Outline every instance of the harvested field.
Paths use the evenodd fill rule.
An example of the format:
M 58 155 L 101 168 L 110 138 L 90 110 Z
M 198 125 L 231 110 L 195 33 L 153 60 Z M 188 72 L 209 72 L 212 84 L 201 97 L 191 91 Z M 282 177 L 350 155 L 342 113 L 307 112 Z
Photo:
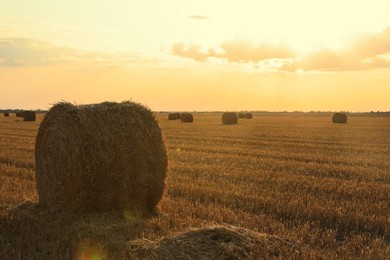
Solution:
M 117 213 L 73 213 L 50 210 L 39 205 L 35 181 L 35 161 L 34 154 L 35 138 L 43 115 L 37 114 L 37 121 L 26 124 L 19 120 L 1 117 L 0 125 L 0 259 L 58 259 L 91 258 L 95 256 L 118 259 L 129 259 L 135 256 L 156 259 L 156 255 L 181 259 L 178 255 L 172 256 L 164 249 L 187 248 L 192 245 L 194 250 L 207 240 L 203 253 L 223 257 L 255 259 L 262 256 L 267 258 L 364 259 L 387 259 L 390 254 L 390 135 L 390 117 L 348 115 L 348 124 L 332 124 L 332 114 L 253 114 L 253 119 L 242 121 L 234 127 L 227 127 L 221 124 L 221 114 L 198 113 L 193 124 L 178 124 L 169 120 L 167 114 L 157 114 L 167 148 L 169 160 L 164 196 L 159 204 L 159 215 L 150 218 L 142 219 L 127 212 Z M 190 257 L 194 252 L 181 250 Z

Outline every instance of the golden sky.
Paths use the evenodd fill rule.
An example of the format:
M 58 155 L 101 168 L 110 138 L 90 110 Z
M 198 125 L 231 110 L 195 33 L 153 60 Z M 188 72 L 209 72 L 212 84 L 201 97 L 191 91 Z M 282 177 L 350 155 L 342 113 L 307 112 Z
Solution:
M 270 1 L 254 0 L 226 1 L 187 0 L 145 1 L 121 0 L 72 0 L 62 1 L 42 0 L 0 1 L 0 108 L 48 109 L 53 103 L 64 100 L 80 104 L 108 101 L 134 100 L 147 105 L 154 110 L 197 111 L 220 110 L 261 110 L 284 111 L 336 110 L 353 111 L 390 110 L 390 0 L 357 1 L 315 0 L 278 0 Z

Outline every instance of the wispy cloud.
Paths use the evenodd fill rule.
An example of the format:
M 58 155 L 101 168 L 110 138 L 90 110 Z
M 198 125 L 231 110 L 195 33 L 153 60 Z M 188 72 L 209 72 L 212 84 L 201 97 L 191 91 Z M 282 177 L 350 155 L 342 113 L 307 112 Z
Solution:
M 390 27 L 388 27 L 380 33 L 360 35 L 347 49 L 336 51 L 326 48 L 301 56 L 297 56 L 292 49 L 285 45 L 259 44 L 255 45 L 249 41 L 239 40 L 226 41 L 221 44 L 218 49 L 212 48 L 202 48 L 200 45 L 179 43 L 174 44 L 171 49 L 173 54 L 185 58 L 189 58 L 201 62 L 205 62 L 210 58 L 216 58 L 230 62 L 262 64 L 262 68 L 267 72 L 267 64 L 274 64 L 268 61 L 276 60 L 283 65 L 276 67 L 272 67 L 272 71 L 288 72 L 301 71 L 339 71 L 362 70 L 377 68 L 385 68 L 390 67 Z
M 196 15 L 192 15 L 188 17 L 195 20 L 205 20 L 210 18 L 208 16 Z
M 288 47 L 284 45 L 263 44 L 255 45 L 252 44 L 248 41 L 243 41 L 235 40 L 222 43 L 220 47 L 225 51 L 221 56 L 221 57 L 233 62 L 256 62 L 264 60 L 273 59 L 285 59 L 295 57 L 295 53 Z
M 390 67 L 390 27 L 387 27 L 383 32 L 376 34 L 366 34 L 359 37 L 353 42 L 349 48 L 338 51 L 334 51 L 324 48 L 295 60 L 292 64 L 286 65 L 282 67 L 282 70 L 289 71 L 303 70 L 306 71 L 341 71 L 362 70 L 378 68 L 385 68 Z
M 282 45 L 276 45 L 266 44 L 254 45 L 249 42 L 250 41 L 235 40 L 231 41 L 227 41 L 221 44 L 217 52 L 217 50 L 213 48 L 206 49 L 202 49 L 201 46 L 194 44 L 177 43 L 172 46 L 172 53 L 178 56 L 193 59 L 197 61 L 205 61 L 209 58 L 213 58 L 224 59 L 231 62 L 239 62 L 243 63 L 250 62 L 256 63 L 260 61 L 271 59 L 285 59 L 295 57 L 294 52 L 286 46 Z
M 85 51 L 80 49 L 61 47 L 49 44 L 45 42 L 26 38 L 0 38 L 0 67 L 21 67 L 44 66 L 56 64 L 90 64 L 107 67 L 115 67 L 132 64 L 138 64 L 147 63 L 149 59 L 140 57 L 132 53 L 117 53 L 115 54 L 103 52 L 97 52 Z
M 63 63 L 75 62 L 85 60 L 94 61 L 98 55 L 75 49 L 54 46 L 44 42 L 25 38 L 0 38 L 0 66 L 18 67 L 27 66 L 40 66 Z
M 197 61 L 204 61 L 213 54 L 215 55 L 215 53 L 213 53 L 213 50 L 208 51 L 210 50 L 202 51 L 202 50 L 200 45 L 192 44 L 177 43 L 172 46 L 172 53 L 176 55 L 182 57 L 193 59 Z

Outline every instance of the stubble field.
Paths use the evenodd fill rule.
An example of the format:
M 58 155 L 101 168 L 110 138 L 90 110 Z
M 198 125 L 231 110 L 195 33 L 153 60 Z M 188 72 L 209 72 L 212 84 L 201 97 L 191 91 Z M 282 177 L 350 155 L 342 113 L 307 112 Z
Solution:
M 61 212 L 53 212 L 39 207 L 35 185 L 34 160 L 35 137 L 43 115 L 38 115 L 37 122 L 23 122 L 14 116 L 0 118 L 0 259 L 15 258 L 29 259 L 60 258 L 66 259 L 86 257 L 93 254 L 109 258 L 131 258 L 139 256 L 131 243 L 135 238 L 143 238 L 154 241 L 196 228 L 221 225 L 238 227 L 258 233 L 264 233 L 275 239 L 267 240 L 261 250 L 248 255 L 249 258 L 310 258 L 389 259 L 390 252 L 390 117 L 349 115 L 348 124 L 332 124 L 330 114 L 294 114 L 254 113 L 253 119 L 240 119 L 238 125 L 222 125 L 220 113 L 196 113 L 194 117 L 194 123 L 182 123 L 177 120 L 167 120 L 167 114 L 156 114 L 161 126 L 169 157 L 168 173 L 164 197 L 160 203 L 160 215 L 144 220 L 131 215 L 112 213 L 71 215 Z

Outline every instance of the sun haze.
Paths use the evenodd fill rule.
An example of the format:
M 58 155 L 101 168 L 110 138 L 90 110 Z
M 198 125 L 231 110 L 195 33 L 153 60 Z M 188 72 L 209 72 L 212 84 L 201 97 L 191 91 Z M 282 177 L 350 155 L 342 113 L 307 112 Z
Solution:
M 390 2 L 386 0 L 361 1 L 309 0 L 289 1 L 285 0 L 265 1 L 248 0 L 236 1 L 197 1 L 193 0 L 141 1 L 126 0 L 106 1 L 81 1 L 71 0 L 60 3 L 48 0 L 34 1 L 22 0 L 18 1 L 2 1 L 0 7 L 0 108 L 46 109 L 56 102 L 63 100 L 79 103 L 92 103 L 106 100 L 117 101 L 130 99 L 146 104 L 153 110 L 195 110 L 199 111 L 220 110 L 301 110 L 390 111 Z

